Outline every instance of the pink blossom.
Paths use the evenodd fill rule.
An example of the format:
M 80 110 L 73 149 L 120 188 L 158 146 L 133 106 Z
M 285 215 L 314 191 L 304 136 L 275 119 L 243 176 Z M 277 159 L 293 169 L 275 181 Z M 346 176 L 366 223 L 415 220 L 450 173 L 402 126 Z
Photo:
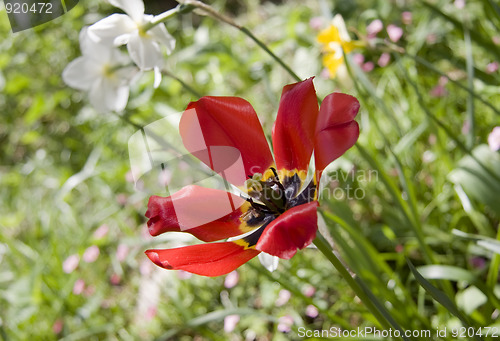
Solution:
M 383 24 L 381 20 L 377 19 L 373 21 L 366 27 L 367 34 L 370 39 L 375 37 L 383 28 Z
M 85 262 L 90 263 L 95 262 L 99 256 L 100 252 L 100 251 L 98 247 L 99 246 L 93 245 L 86 249 L 82 257 Z
M 61 333 L 63 328 L 64 324 L 63 320 L 59 319 L 58 319 L 53 323 L 52 328 L 53 332 L 56 334 L 57 334 Z
M 473 268 L 478 269 L 483 269 L 485 266 L 486 262 L 484 258 L 476 256 L 469 258 L 469 263 Z
M 488 142 L 489 146 L 492 151 L 496 151 L 500 150 L 500 126 L 496 126 L 489 135 L 488 138 Z
M 320 74 L 320 77 L 324 79 L 329 79 L 330 77 L 330 73 L 328 69 L 327 68 L 323 68 Z
M 398 42 L 403 35 L 403 29 L 395 25 L 391 24 L 389 26 L 388 24 L 387 31 L 388 35 L 391 41 L 396 42 Z
M 172 178 L 172 171 L 168 169 L 165 169 L 161 171 L 158 176 L 158 181 L 160 186 L 168 186 Z
M 283 289 L 284 290 L 280 290 L 278 298 L 275 303 L 276 306 L 279 307 L 284 305 L 288 302 L 291 297 L 291 294 L 289 290 Z
M 115 273 L 113 273 L 110 278 L 110 283 L 115 286 L 119 285 L 121 281 L 121 276 L 119 274 Z
M 469 120 L 465 120 L 462 126 L 462 134 L 466 135 L 467 134 L 469 133 L 471 125 Z
M 85 296 L 88 297 L 92 296 L 95 292 L 95 286 L 91 285 L 89 285 L 89 287 L 88 285 L 84 291 Z
M 108 225 L 104 224 L 99 227 L 99 228 L 94 231 L 93 236 L 96 239 L 100 239 L 104 238 L 107 234 L 109 230 L 109 229 Z
M 126 258 L 128 254 L 129 251 L 129 247 L 125 244 L 119 244 L 117 248 L 116 255 L 116 257 L 119 262 L 123 262 Z
M 232 332 L 235 328 L 237 324 L 240 320 L 240 316 L 238 315 L 229 315 L 224 318 L 224 330 L 227 334 L 228 333 Z
M 237 284 L 239 280 L 239 275 L 237 271 L 235 270 L 231 272 L 225 277 L 224 284 L 225 288 L 229 289 L 232 288 L 237 285 Z
M 445 88 L 446 83 L 447 85 L 448 80 L 446 77 L 442 76 L 441 76 L 438 82 L 438 86 L 437 84 L 430 92 L 430 96 L 435 97 L 443 97 L 447 95 L 448 93 L 446 89 Z
M 280 317 L 278 321 L 279 321 L 277 328 L 279 332 L 287 333 L 291 331 L 291 327 L 293 324 L 293 319 L 290 315 L 287 315 Z
M 123 193 L 120 193 L 116 196 L 116 200 L 118 204 L 124 206 L 126 205 L 128 200 L 128 196 L 127 195 Z
M 438 85 L 431 89 L 430 94 L 431 97 L 445 97 L 448 93 L 446 89 L 442 86 L 440 85 Z
M 370 61 L 371 62 L 367 62 L 363 64 L 362 69 L 365 72 L 369 72 L 373 70 L 374 68 L 374 63 Z
M 141 237 L 146 240 L 150 239 L 154 239 L 153 238 L 149 232 L 149 230 L 147 224 L 143 224 L 141 230 Z
M 428 140 L 429 144 L 433 145 L 436 144 L 437 140 L 437 136 L 434 134 L 430 134 Z
M 319 30 L 322 28 L 323 24 L 323 17 L 319 16 L 318 17 L 314 17 L 310 19 L 309 24 L 310 27 L 315 30 Z
M 79 295 L 84 291 L 85 287 L 85 283 L 83 279 L 79 279 L 74 283 L 73 290 L 73 294 L 78 295 Z
M 492 37 L 492 40 L 495 45 L 500 45 L 500 36 L 496 36 Z
M 465 6 L 465 0 L 455 0 L 454 3 L 455 7 L 459 9 L 463 9 Z
M 147 276 L 150 275 L 153 267 L 152 263 L 148 261 L 144 260 L 145 261 L 142 261 L 139 267 L 140 274 L 143 276 Z
M 496 72 L 499 68 L 499 63 L 495 61 L 490 63 L 486 66 L 486 73 L 490 74 Z
M 308 305 L 306 308 L 306 313 L 305 311 L 306 316 L 313 318 L 316 318 L 319 314 L 318 309 L 313 305 Z
M 448 78 L 444 76 L 441 76 L 438 81 L 438 84 L 442 86 L 445 86 L 448 82 Z
M 125 180 L 130 183 L 134 183 L 134 174 L 132 170 L 130 170 L 126 173 L 125 178 Z
M 356 53 L 352 55 L 353 62 L 360 66 L 364 63 L 364 56 L 360 53 Z
M 437 42 L 437 35 L 433 33 L 429 33 L 431 34 L 428 34 L 426 38 L 426 42 L 429 44 L 433 44 Z
M 147 320 L 150 320 L 154 318 L 157 314 L 157 310 L 158 310 L 156 306 L 149 306 L 147 310 L 145 316 Z
M 307 297 L 311 297 L 315 294 L 316 290 L 312 285 L 309 284 L 305 286 L 302 291 L 305 296 Z
M 387 66 L 390 61 L 391 57 L 389 53 L 385 52 L 379 57 L 377 64 L 381 67 L 383 67 Z
M 412 13 L 408 11 L 404 11 L 401 16 L 402 22 L 406 25 L 410 25 L 412 22 Z
M 68 274 L 73 272 L 78 266 L 79 262 L 79 256 L 75 254 L 74 254 L 66 258 L 66 259 L 63 263 L 63 271 Z

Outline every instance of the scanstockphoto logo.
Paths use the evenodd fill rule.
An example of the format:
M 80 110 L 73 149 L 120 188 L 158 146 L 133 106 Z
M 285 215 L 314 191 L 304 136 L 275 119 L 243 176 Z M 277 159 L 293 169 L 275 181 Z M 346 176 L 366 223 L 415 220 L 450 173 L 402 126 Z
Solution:
M 79 0 L 4 0 L 4 6 L 8 16 L 12 31 L 15 33 L 21 31 L 40 25 L 62 16 L 78 4 Z

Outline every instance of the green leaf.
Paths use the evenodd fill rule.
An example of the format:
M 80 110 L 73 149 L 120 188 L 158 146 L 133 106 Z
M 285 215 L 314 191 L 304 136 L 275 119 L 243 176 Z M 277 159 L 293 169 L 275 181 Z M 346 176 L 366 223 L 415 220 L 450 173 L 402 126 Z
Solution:
M 465 281 L 469 283 L 474 283 L 477 279 L 475 275 L 464 269 L 458 267 L 443 265 L 428 265 L 424 266 L 418 267 L 418 271 L 421 275 L 427 279 L 443 279 L 457 281 Z
M 500 254 L 500 242 L 495 240 L 479 240 L 476 244 L 484 248 L 497 254 Z
M 414 266 L 408 258 L 407 263 L 410 269 L 418 283 L 423 287 L 425 291 L 429 294 L 439 303 L 444 307 L 452 314 L 458 318 L 466 327 L 470 327 L 468 320 L 458 308 L 455 304 L 447 295 L 437 288 L 424 278 Z M 477 340 L 481 340 L 483 339 L 476 336 L 474 338 Z
M 487 287 L 484 282 L 471 272 L 461 268 L 453 266 L 441 265 L 428 265 L 419 267 L 418 270 L 423 277 L 427 279 L 452 280 L 453 281 L 464 281 L 470 284 L 474 285 L 479 289 L 490 299 L 491 303 L 495 306 L 500 307 L 500 303 L 497 297 L 494 292 Z
M 449 174 L 448 178 L 454 183 L 460 184 L 467 195 L 475 200 L 488 206 L 500 217 L 500 196 L 497 194 L 500 193 L 500 183 L 494 175 L 500 176 L 500 154 L 491 151 L 487 145 L 480 145 L 471 152 L 474 157 L 466 156 L 458 162 L 458 167 Z M 478 160 L 485 166 L 483 168 L 478 162 Z

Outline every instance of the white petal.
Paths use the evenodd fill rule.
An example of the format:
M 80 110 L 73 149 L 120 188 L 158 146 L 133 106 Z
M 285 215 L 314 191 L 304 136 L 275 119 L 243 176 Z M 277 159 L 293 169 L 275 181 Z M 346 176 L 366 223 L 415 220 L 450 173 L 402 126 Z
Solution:
M 116 37 L 113 42 L 115 46 L 119 46 L 127 44 L 130 38 L 130 33 L 125 33 L 127 34 L 123 34 Z
M 139 70 L 134 66 L 125 66 L 127 67 L 122 67 L 116 71 L 115 70 L 115 75 L 116 79 L 115 80 L 116 84 L 122 86 L 126 85 L 128 86 L 135 81 L 136 81 L 136 77 Z
M 116 37 L 126 34 L 138 29 L 136 23 L 128 16 L 124 14 L 114 14 L 101 20 L 92 25 L 88 29 L 88 33 L 91 39 L 98 43 L 109 44 L 109 45 L 114 44 Z
M 129 43 L 127 45 L 128 50 L 131 58 L 139 67 L 142 70 L 148 70 L 153 68 L 156 66 L 161 66 L 162 62 L 162 55 L 158 44 L 152 39 L 148 37 L 140 37 L 138 32 L 133 32 L 130 37 Z
M 143 0 L 108 0 L 112 5 L 121 9 L 131 17 L 135 22 L 140 23 L 144 15 L 145 10 Z
M 175 40 L 168 32 L 164 24 L 159 24 L 148 31 L 148 32 L 153 38 L 156 41 L 167 48 L 167 54 L 169 54 L 174 50 L 176 41 Z
M 71 87 L 76 89 L 83 90 L 89 90 L 96 79 L 99 75 L 98 65 L 95 64 L 86 57 L 79 57 L 68 64 L 62 73 L 62 77 L 65 83 Z
M 332 24 L 338 29 L 341 40 L 345 42 L 350 42 L 351 40 L 344 21 L 342 16 L 340 14 L 336 14 L 332 21 Z
M 89 94 L 89 98 L 92 105 L 99 111 L 103 112 L 112 110 L 113 111 L 122 111 L 126 106 L 128 99 L 129 94 L 129 90 L 128 86 L 116 86 L 113 81 L 106 78 L 102 78 L 95 82 Z
M 276 270 L 278 266 L 279 262 L 279 258 L 275 256 L 273 256 L 263 252 L 259 253 L 258 258 L 263 266 L 269 271 L 272 272 Z
M 111 50 L 110 57 L 110 64 L 118 66 L 119 65 L 125 65 L 133 63 L 130 57 L 127 53 L 122 52 L 120 49 L 115 48 Z
M 161 71 L 159 67 L 154 67 L 154 88 L 157 89 L 161 83 L 162 77 Z
M 105 63 L 110 61 L 111 57 L 112 51 L 114 47 L 105 44 L 101 44 L 97 42 L 89 35 L 88 31 L 88 27 L 84 27 L 81 31 L 79 36 L 80 42 L 80 48 L 83 55 L 88 58 L 93 59 L 99 62 Z

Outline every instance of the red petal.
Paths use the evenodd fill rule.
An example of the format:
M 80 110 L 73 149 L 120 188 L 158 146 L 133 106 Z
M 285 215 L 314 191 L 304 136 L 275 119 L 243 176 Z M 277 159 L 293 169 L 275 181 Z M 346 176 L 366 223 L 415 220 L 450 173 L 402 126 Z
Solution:
M 316 134 L 314 150 L 315 150 L 315 164 L 317 173 L 319 176 L 326 166 L 339 157 L 355 144 L 359 136 L 359 127 L 357 123 L 354 119 L 359 109 L 359 101 L 354 97 L 346 94 L 338 93 L 334 93 L 327 96 L 322 103 L 319 114 L 316 127 Z
M 267 226 L 263 232 L 256 245 L 257 250 L 285 259 L 289 259 L 294 256 L 298 249 L 302 249 L 309 245 L 315 238 L 317 229 L 317 211 L 318 201 L 313 201 L 308 203 L 294 207 L 288 210 Z
M 182 116 L 179 127 L 181 136 L 186 149 L 192 153 L 216 172 L 220 174 L 230 182 L 241 187 L 247 178 L 255 173 L 264 173 L 273 163 L 273 159 L 261 125 L 255 112 L 250 103 L 243 99 L 234 97 L 202 97 L 199 101 L 190 103 Z
M 242 198 L 224 191 L 191 185 L 184 188 L 169 197 L 162 197 L 154 196 L 150 197 L 146 214 L 149 219 L 148 224 L 150 234 L 154 236 L 170 231 L 187 232 L 193 235 L 203 241 L 212 241 L 219 240 L 242 234 L 247 231 L 240 229 L 241 223 L 239 219 L 242 213 L 241 207 L 245 202 Z
M 232 242 L 224 242 L 222 243 L 216 243 L 196 245 L 170 249 L 156 250 L 148 250 L 145 252 L 149 259 L 157 265 L 166 269 L 182 270 L 200 275 L 213 277 L 223 275 L 229 273 L 259 254 L 259 251 L 252 249 L 245 249 L 245 247 Z
M 276 121 L 273 128 L 272 139 L 277 169 L 298 170 L 307 170 L 311 157 L 314 145 L 314 136 L 318 111 L 318 104 L 312 78 L 301 82 L 285 86 L 282 93 Z

